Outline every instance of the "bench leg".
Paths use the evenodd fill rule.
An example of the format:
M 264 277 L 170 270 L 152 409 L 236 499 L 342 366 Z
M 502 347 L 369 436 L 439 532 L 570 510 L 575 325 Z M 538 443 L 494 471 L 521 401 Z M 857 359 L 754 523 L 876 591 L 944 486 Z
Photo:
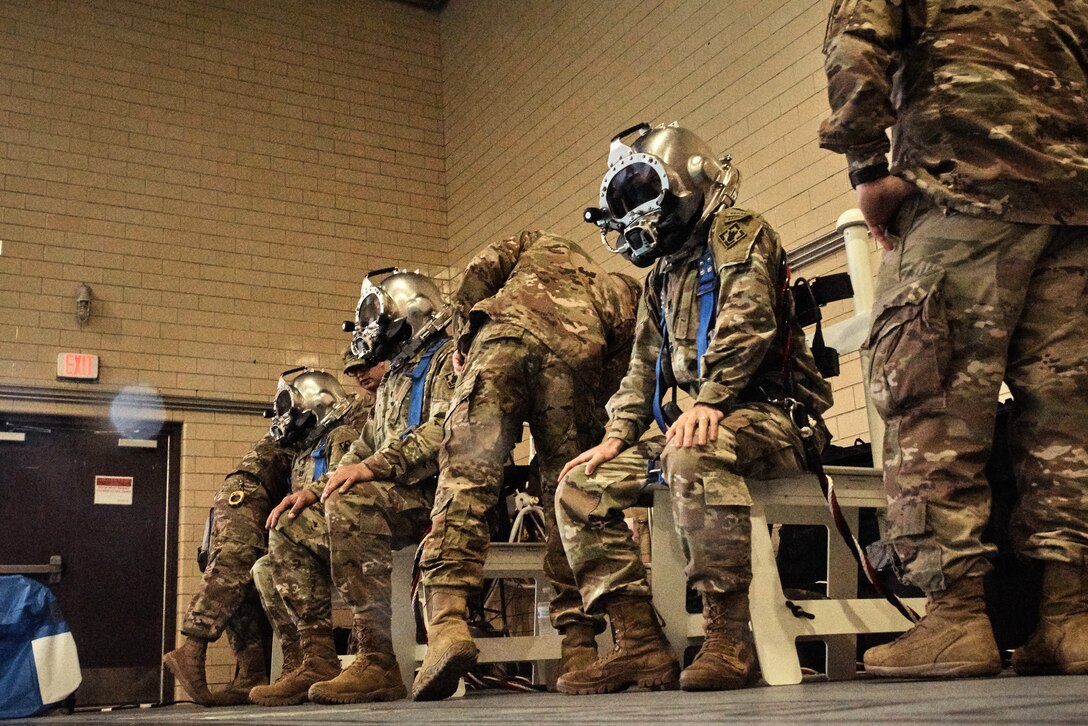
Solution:
M 833 522 L 829 522 L 828 531 L 827 576 L 827 596 L 832 599 L 852 599 L 858 597 L 858 569 L 852 555 L 835 528 Z M 856 675 L 857 665 L 857 635 L 824 636 L 827 650 L 826 669 L 829 680 L 853 679 Z M 848 508 L 842 512 L 852 532 L 858 532 L 859 511 L 855 508 Z
M 788 620 L 794 617 L 784 605 L 786 599 L 782 589 L 765 514 L 761 506 L 752 506 L 751 515 L 752 566 L 753 577 L 749 593 L 753 634 L 763 679 L 770 685 L 786 685 L 801 683 L 801 671 L 796 649 L 792 625 Z

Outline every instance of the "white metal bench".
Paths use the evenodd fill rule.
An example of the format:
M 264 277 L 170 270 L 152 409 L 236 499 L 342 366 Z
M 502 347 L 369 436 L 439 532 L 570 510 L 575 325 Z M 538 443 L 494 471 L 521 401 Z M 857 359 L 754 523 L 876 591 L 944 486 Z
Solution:
M 856 668 L 856 634 L 898 632 L 908 629 L 911 624 L 883 599 L 857 599 L 857 567 L 845 543 L 838 536 L 814 475 L 748 482 L 752 497 L 752 582 L 750 590 L 751 622 L 755 645 L 764 680 L 770 685 L 799 684 L 802 676 L 795 643 L 797 638 L 822 639 L 827 645 L 827 676 L 832 679 L 853 678 Z M 692 639 L 703 636 L 703 615 L 686 613 L 686 580 L 683 572 L 684 560 L 676 533 L 667 489 L 655 490 L 652 518 L 652 586 L 655 605 L 664 620 L 667 637 L 680 659 Z M 822 525 L 828 527 L 827 578 L 827 599 L 792 600 L 813 618 L 796 617 L 786 605 L 769 532 L 770 523 Z M 828 466 L 827 471 L 834 478 L 837 495 L 848 522 L 856 531 L 859 508 L 884 508 L 885 500 L 878 470 Z M 907 600 L 916 611 L 924 611 L 925 598 Z
M 477 638 L 475 642 L 479 650 L 478 663 L 534 662 L 534 681 L 543 685 L 551 676 L 549 665 L 560 658 L 561 635 L 549 626 L 541 628 L 539 618 L 534 618 L 535 635 L 486 638 Z M 415 643 L 416 628 L 414 614 L 406 604 L 410 602 L 412 556 L 411 549 L 395 555 L 393 578 L 393 639 L 399 663 L 406 683 L 410 683 L 414 676 L 414 672 L 425 656 L 427 645 Z M 545 543 L 515 543 L 491 542 L 483 571 L 484 579 L 532 579 L 534 583 L 534 614 L 537 606 L 549 602 L 551 588 L 543 570 Z

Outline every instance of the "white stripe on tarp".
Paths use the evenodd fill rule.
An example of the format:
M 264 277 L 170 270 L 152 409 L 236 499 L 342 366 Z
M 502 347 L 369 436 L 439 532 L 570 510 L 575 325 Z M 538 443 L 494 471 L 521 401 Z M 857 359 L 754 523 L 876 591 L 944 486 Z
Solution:
M 65 632 L 31 641 L 41 700 L 44 705 L 61 701 L 75 691 L 82 679 L 75 641 L 70 632 Z

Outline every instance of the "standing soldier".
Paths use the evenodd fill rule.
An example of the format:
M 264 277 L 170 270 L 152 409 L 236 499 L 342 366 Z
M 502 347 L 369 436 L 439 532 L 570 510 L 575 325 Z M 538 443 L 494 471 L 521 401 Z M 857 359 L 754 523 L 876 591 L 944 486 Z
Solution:
M 755 657 L 749 628 L 750 540 L 750 497 L 744 477 L 776 476 L 801 471 L 805 457 L 799 422 L 819 450 L 827 438 L 819 416 L 831 403 L 831 389 L 818 374 L 788 296 L 785 253 L 776 234 L 758 214 L 734 207 L 739 177 L 727 158 L 719 161 L 705 142 L 684 128 L 641 124 L 614 137 L 601 193 L 601 208 L 587 210 L 586 218 L 599 226 L 609 248 L 642 267 L 655 265 L 646 280 L 630 368 L 608 406 L 609 420 L 603 442 L 573 459 L 564 468 L 557 498 L 557 514 L 564 545 L 588 612 L 608 611 L 616 649 L 587 667 L 560 677 L 557 689 L 568 694 L 609 693 L 632 686 L 680 685 L 684 690 L 717 690 L 744 687 L 755 677 Z M 648 471 L 658 470 L 669 488 L 686 559 L 686 578 L 703 597 L 706 637 L 693 663 L 681 673 L 654 613 L 646 573 L 622 516 L 646 486 Z M 674 399 L 677 386 L 695 399 L 691 409 L 681 414 Z M 642 438 L 655 417 L 666 437 Z M 629 147 L 621 140 L 637 130 L 640 136 Z M 673 401 L 661 404 L 670 387 Z
M 552 504 L 559 467 L 600 432 L 602 392 L 614 390 L 619 380 L 604 380 L 607 371 L 623 370 L 630 353 L 638 285 L 630 278 L 609 275 L 572 242 L 541 232 L 526 232 L 492 246 L 470 263 L 452 300 L 456 338 L 455 367 L 465 367 L 451 403 L 440 458 L 439 487 L 432 515 L 432 530 L 424 541 L 421 568 L 428 595 L 428 650 L 412 690 L 415 700 L 433 700 L 452 696 L 460 677 L 476 663 L 477 651 L 465 620 L 468 591 L 479 587 L 490 538 L 484 513 L 498 501 L 504 466 L 527 420 L 539 458 L 547 541 L 545 569 L 557 592 L 551 606 L 552 625 L 564 634 L 561 671 L 596 657 L 595 634 L 604 628 L 600 621 L 585 616 L 556 529 Z
M 267 549 L 263 524 L 274 502 L 282 498 L 299 467 L 312 466 L 314 450 L 324 441 L 332 441 L 336 449 L 339 439 L 346 438 L 343 450 L 355 436 L 353 429 L 341 425 L 341 419 L 351 416 L 356 403 L 330 374 L 317 371 L 304 371 L 289 385 L 282 377 L 274 404 L 277 416 L 270 431 L 242 461 L 238 469 L 227 476 L 215 500 L 210 554 L 200 587 L 192 600 L 181 630 L 186 637 L 181 647 L 165 655 L 163 661 L 193 701 L 208 707 L 246 703 L 250 688 L 268 681 L 259 625 L 262 614 L 249 570 Z M 217 639 L 225 629 L 238 662 L 234 679 L 223 692 L 211 693 L 206 685 L 205 664 L 207 644 Z M 285 650 L 290 651 L 293 638 L 285 633 Z
M 831 116 L 820 129 L 821 146 L 846 155 L 850 180 L 868 227 L 886 251 L 878 275 L 870 339 L 872 399 L 886 424 L 884 480 L 889 501 L 886 558 L 898 558 L 903 579 L 928 593 L 927 615 L 900 639 L 865 653 L 866 672 L 887 676 L 975 676 L 999 673 L 1001 661 L 984 607 L 982 579 L 995 548 L 980 539 L 990 512 L 990 493 L 984 470 L 992 445 L 997 397 L 1003 379 L 1013 393 L 1017 414 L 1009 434 L 1021 495 L 1012 525 L 1019 552 L 1044 564 L 1041 620 L 1033 637 L 1012 658 L 1017 673 L 1088 673 L 1088 232 L 1088 4 L 1080 0 L 902 0 L 839 0 L 832 11 L 825 46 Z
M 385 279 L 379 288 L 365 280 L 357 312 L 354 346 L 369 366 L 388 360 L 388 371 L 379 384 L 374 411 L 358 437 L 330 475 L 285 499 L 269 516 L 271 573 L 276 595 L 261 589 L 268 610 L 288 610 L 291 619 L 283 628 L 297 627 L 303 635 L 302 661 L 270 686 L 255 688 L 250 696 L 255 703 L 271 706 L 296 704 L 306 700 L 329 704 L 395 700 L 408 695 L 393 649 L 391 630 L 391 578 L 393 549 L 417 545 L 426 529 L 434 497 L 437 456 L 447 404 L 453 388 L 452 343 L 443 333 L 450 316 L 434 283 L 418 273 L 398 272 Z M 352 609 L 356 659 L 341 673 L 331 638 L 330 579 Z M 320 497 L 325 507 L 314 506 Z

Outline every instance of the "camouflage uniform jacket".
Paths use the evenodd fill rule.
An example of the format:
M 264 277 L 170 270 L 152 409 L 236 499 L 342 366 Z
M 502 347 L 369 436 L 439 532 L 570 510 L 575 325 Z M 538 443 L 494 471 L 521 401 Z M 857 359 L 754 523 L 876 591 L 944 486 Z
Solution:
M 309 446 L 300 449 L 294 459 L 291 470 L 291 491 L 293 492 L 313 486 L 321 477 L 315 478 L 316 463 L 313 455 L 321 443 L 325 441 L 325 451 L 327 470 L 331 471 L 349 450 L 359 434 L 358 430 L 345 422 L 346 414 L 339 423 L 326 432 L 320 439 Z
M 784 286 L 785 253 L 775 232 L 759 215 L 742 209 L 730 208 L 717 211 L 708 228 L 702 226 L 680 251 L 659 260 L 646 278 L 630 365 L 617 393 L 609 400 L 606 435 L 633 445 L 651 422 L 656 381 L 656 363 L 662 344 L 662 297 L 671 351 L 663 365 L 668 382 L 669 368 L 678 386 L 699 402 L 725 411 L 737 404 L 790 395 L 783 375 L 784 335 L 780 334 L 780 314 L 789 320 L 791 359 L 795 398 L 805 404 L 813 414 L 820 414 L 831 406 L 831 387 L 820 377 L 804 337 L 790 308 L 782 309 L 781 292 Z M 709 239 L 718 275 L 716 315 L 703 361 L 705 368 L 700 379 L 697 351 L 699 304 L 697 297 L 698 262 Z
M 359 434 L 359 430 L 349 427 L 345 422 L 328 432 L 318 441 L 300 451 L 295 458 L 295 462 L 290 469 L 290 491 L 296 492 L 301 489 L 306 489 L 318 481 L 321 477 L 314 479 L 313 472 L 317 467 L 317 463 L 313 459 L 313 453 L 317 451 L 321 440 L 325 442 L 325 454 L 329 472 L 346 455 Z
M 342 466 L 364 462 L 379 480 L 392 481 L 404 485 L 413 485 L 437 473 L 438 452 L 443 436 L 443 426 L 455 379 L 452 366 L 453 342 L 449 341 L 437 350 L 432 359 L 425 384 L 423 402 L 423 418 L 416 428 L 407 432 L 410 409 L 411 373 L 422 357 L 423 351 L 395 371 L 387 372 L 380 382 L 373 411 L 357 438 L 335 466 Z M 315 482 L 312 489 L 319 494 L 324 487 L 324 483 Z
M 375 402 L 375 398 L 374 394 L 367 391 L 361 391 L 353 396 L 355 399 L 351 407 L 343 417 L 342 421 L 353 428 L 360 432 L 369 418 L 373 409 Z
M 892 172 L 914 183 L 938 205 L 970 214 L 1029 224 L 1088 225 L 1088 2 L 1073 0 L 835 0 L 824 45 L 832 116 L 820 127 L 820 146 L 846 154 L 850 171 L 886 164 L 885 152 L 893 148 Z M 889 145 L 884 129 L 893 127 L 893 143 Z
M 265 488 L 271 501 L 278 502 L 288 493 L 297 489 L 300 485 L 295 473 L 300 464 L 301 454 L 312 455 L 313 447 L 303 450 L 299 443 L 285 445 L 275 440 L 270 434 L 266 434 L 255 445 L 253 449 L 244 456 L 237 468 L 227 475 L 227 479 L 239 475 L 251 478 Z M 373 404 L 372 397 L 368 396 L 356 396 L 352 405 L 341 419 L 341 427 L 346 426 L 350 431 L 332 436 L 332 431 L 328 434 L 336 444 L 342 436 L 350 434 L 354 438 L 368 417 Z M 334 465 L 343 452 L 336 452 L 329 461 Z M 309 471 L 312 477 L 312 465 Z
M 275 440 L 270 434 L 267 434 L 255 444 L 253 449 L 244 456 L 236 469 L 228 474 L 226 479 L 241 475 L 250 478 L 265 488 L 271 501 L 277 502 L 287 494 L 290 488 L 292 464 L 298 451 L 298 446 L 283 445 Z
M 522 232 L 517 236 L 491 245 L 468 265 L 459 288 L 452 298 L 454 317 L 453 325 L 459 349 L 466 353 L 476 330 L 487 320 L 515 326 L 531 334 L 577 371 L 591 369 L 598 378 L 607 361 L 627 355 L 634 333 L 634 321 L 627 295 L 617 289 L 621 283 L 606 272 L 575 244 L 565 239 L 543 232 Z

